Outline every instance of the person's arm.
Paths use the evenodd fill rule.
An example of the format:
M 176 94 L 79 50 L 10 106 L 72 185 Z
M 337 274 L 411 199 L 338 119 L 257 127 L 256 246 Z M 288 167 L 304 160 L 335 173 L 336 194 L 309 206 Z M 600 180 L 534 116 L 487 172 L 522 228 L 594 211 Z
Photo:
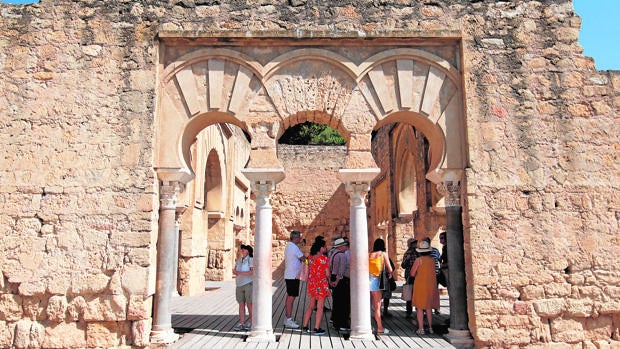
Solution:
M 336 287 L 339 282 L 343 277 L 345 269 L 345 261 L 342 259 L 346 259 L 346 256 L 341 252 L 336 252 L 333 256 L 332 264 L 333 269 L 330 273 L 336 275 L 336 280 L 332 281 L 331 280 L 331 274 L 330 277 L 330 284 L 332 287 Z
M 298 247 L 297 250 L 297 258 L 303 263 L 307 259 L 305 255 L 303 253 Z

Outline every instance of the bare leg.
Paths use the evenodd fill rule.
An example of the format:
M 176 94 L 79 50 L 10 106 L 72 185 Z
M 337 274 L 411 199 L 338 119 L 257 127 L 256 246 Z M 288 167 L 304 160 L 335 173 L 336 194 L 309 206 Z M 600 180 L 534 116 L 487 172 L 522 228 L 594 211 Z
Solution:
M 239 303 L 239 320 L 242 325 L 245 324 L 245 303 Z
M 303 327 L 308 327 L 308 324 L 316 301 L 312 296 L 309 301 L 306 309 L 304 314 L 303 323 Z
M 290 296 L 287 295 L 286 300 L 285 308 L 285 312 L 286 318 L 291 318 L 292 316 L 292 314 L 293 304 L 296 297 Z
M 325 298 L 320 298 L 319 300 L 318 298 L 317 310 L 315 318 L 315 327 L 313 328 L 320 328 L 320 324 L 322 319 L 324 308 L 324 304 Z
M 428 308 L 430 309 L 426 309 L 426 315 L 429 328 L 429 333 L 433 333 L 432 326 L 432 309 Z
M 381 291 L 372 291 L 371 293 L 371 297 L 374 309 L 373 308 L 374 316 L 375 320 L 377 324 L 377 331 L 379 332 L 383 332 L 383 328 L 381 320 L 381 304 L 382 296 Z
M 249 320 L 248 322 L 252 323 L 252 303 L 247 303 L 248 312 L 249 316 Z
M 418 325 L 418 331 L 422 332 L 424 330 L 423 323 L 423 309 L 419 308 L 416 307 L 416 314 Z

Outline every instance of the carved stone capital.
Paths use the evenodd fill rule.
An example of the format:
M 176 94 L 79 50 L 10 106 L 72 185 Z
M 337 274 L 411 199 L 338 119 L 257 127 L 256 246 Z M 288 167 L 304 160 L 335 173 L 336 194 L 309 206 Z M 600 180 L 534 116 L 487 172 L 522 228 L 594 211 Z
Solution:
M 437 189 L 440 194 L 445 197 L 445 206 L 450 207 L 454 207 L 461 206 L 460 197 L 461 199 L 460 190 L 460 180 L 445 180 L 440 184 L 437 185 Z
M 269 201 L 271 195 L 275 189 L 275 181 L 265 181 L 251 182 L 251 190 L 255 193 L 257 205 L 259 207 L 264 207 L 269 205 Z
M 346 186 L 346 191 L 350 197 L 350 202 L 352 206 L 357 206 L 365 204 L 365 198 L 370 188 L 370 184 L 366 182 L 348 182 L 344 185 Z
M 160 183 L 160 210 L 177 210 L 177 193 L 181 191 L 184 187 L 183 183 L 177 182 L 171 182 L 165 181 Z

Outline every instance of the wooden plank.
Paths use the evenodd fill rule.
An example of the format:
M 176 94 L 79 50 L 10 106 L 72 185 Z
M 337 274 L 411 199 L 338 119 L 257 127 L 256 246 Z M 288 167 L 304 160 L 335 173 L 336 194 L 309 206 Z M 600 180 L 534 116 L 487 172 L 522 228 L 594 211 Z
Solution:
M 300 329 L 285 328 L 282 323 L 284 319 L 286 292 L 282 272 L 273 274 L 273 324 L 274 332 L 279 342 L 267 343 L 244 342 L 248 332 L 234 331 L 233 327 L 238 323 L 238 306 L 234 297 L 234 282 L 220 283 L 221 287 L 197 297 L 177 297 L 172 299 L 173 325 L 176 328 L 180 322 L 186 326 L 198 326 L 191 332 L 187 333 L 176 343 L 172 344 L 169 348 L 200 348 L 215 347 L 225 349 L 253 349 L 262 348 L 269 349 L 326 348 L 348 349 L 371 348 L 454 348 L 439 335 L 415 335 L 414 320 L 405 318 L 405 302 L 401 300 L 398 290 L 393 293 L 389 309 L 393 316 L 383 319 L 384 326 L 392 331 L 389 335 L 380 335 L 379 340 L 363 341 L 351 341 L 342 337 L 328 322 L 331 312 L 325 312 L 321 320 L 321 327 L 327 330 L 326 336 L 317 336 L 302 333 Z M 299 296 L 294 303 L 293 316 L 299 323 L 303 323 L 303 314 L 308 300 L 306 284 L 302 283 Z M 434 324 L 444 320 L 449 311 L 449 300 L 443 295 L 440 302 L 443 315 L 434 315 Z M 331 299 L 325 303 L 331 308 L 333 305 Z M 310 324 L 313 328 L 314 323 L 311 318 Z

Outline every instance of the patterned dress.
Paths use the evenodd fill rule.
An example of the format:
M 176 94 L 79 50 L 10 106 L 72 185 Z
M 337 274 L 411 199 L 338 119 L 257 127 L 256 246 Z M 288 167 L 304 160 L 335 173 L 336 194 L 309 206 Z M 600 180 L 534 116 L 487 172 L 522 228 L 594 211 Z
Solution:
M 328 268 L 328 257 L 318 254 L 314 256 L 309 256 L 309 271 L 307 287 L 308 289 L 308 294 L 316 299 L 326 298 L 325 297 L 330 297 L 329 286 L 326 276 L 326 271 Z

